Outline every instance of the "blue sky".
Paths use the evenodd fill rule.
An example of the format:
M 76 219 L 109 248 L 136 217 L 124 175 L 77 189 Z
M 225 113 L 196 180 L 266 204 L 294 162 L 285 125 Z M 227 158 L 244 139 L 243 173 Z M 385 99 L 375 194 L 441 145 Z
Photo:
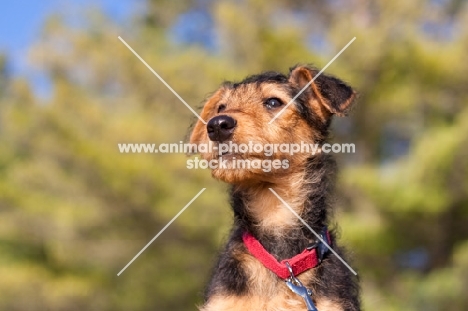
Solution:
M 66 16 L 73 17 L 75 13 L 79 16 L 84 11 L 89 8 L 98 8 L 118 24 L 124 24 L 138 10 L 144 8 L 145 0 L 14 0 L 0 4 L 0 53 L 6 53 L 8 62 L 8 71 L 15 76 L 26 76 L 32 84 L 34 91 L 39 97 L 46 98 L 50 95 L 50 83 L 46 75 L 31 70 L 28 65 L 27 54 L 30 46 L 37 41 L 42 27 L 48 16 L 55 13 L 62 13 Z M 176 19 L 169 33 L 175 43 L 193 44 L 197 43 L 211 49 L 216 49 L 215 34 L 212 27 L 212 21 L 208 13 L 202 10 L 193 10 L 182 14 Z
M 122 21 L 131 14 L 141 1 L 135 0 L 27 0 L 14 0 L 12 1 L 3 1 L 0 5 L 0 53 L 7 54 L 9 70 L 13 75 L 30 75 L 26 60 L 28 47 L 36 41 L 42 25 L 46 19 L 50 14 L 63 12 L 68 13 L 85 9 L 88 7 L 96 7 L 100 8 L 112 18 L 117 21 Z M 41 78 L 39 77 L 33 79 L 33 84 L 41 90 Z
M 35 39 L 40 30 L 41 26 L 49 14 L 53 13 L 68 12 L 72 10 L 77 10 L 84 9 L 89 6 L 98 7 L 117 20 L 121 20 L 130 14 L 138 1 L 124 0 L 62 0 L 16 0 L 12 1 L 4 2 L 0 5 L 0 50 L 5 51 L 9 54 L 20 51 L 28 47 Z

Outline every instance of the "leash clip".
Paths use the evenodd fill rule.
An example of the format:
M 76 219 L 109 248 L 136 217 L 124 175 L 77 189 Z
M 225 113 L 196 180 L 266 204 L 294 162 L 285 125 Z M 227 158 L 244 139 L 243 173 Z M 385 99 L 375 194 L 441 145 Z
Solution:
M 303 285 L 297 277 L 295 276 L 291 266 L 290 265 L 288 261 L 285 262 L 286 266 L 290 274 L 290 277 L 285 281 L 288 281 L 298 286 L 303 286 Z
M 290 278 L 286 279 L 286 284 L 289 289 L 296 294 L 302 297 L 304 300 L 306 304 L 307 308 L 308 311 L 318 311 L 313 302 L 312 297 L 311 299 L 312 292 L 311 290 L 305 287 L 302 283 L 294 274 L 289 262 L 285 262 L 288 270 L 290 274 Z

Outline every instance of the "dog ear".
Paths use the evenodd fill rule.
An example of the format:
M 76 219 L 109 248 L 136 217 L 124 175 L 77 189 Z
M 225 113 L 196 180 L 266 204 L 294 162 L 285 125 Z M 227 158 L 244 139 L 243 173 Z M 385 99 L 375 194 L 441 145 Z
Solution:
M 324 114 L 336 114 L 340 116 L 345 116 L 350 109 L 356 96 L 356 94 L 352 88 L 339 79 L 326 75 L 322 73 L 312 82 L 304 92 L 317 100 L 321 106 L 320 111 Z M 305 87 L 318 74 L 319 70 L 306 66 L 295 66 L 290 72 L 289 81 L 297 85 L 301 89 Z M 327 111 L 323 111 L 322 107 Z

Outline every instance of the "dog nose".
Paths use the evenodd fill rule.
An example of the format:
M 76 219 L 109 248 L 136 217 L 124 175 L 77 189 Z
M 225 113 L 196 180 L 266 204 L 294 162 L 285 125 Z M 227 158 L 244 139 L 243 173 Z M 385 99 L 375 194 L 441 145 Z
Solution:
M 226 115 L 221 115 L 212 118 L 207 124 L 207 129 L 208 135 L 210 140 L 214 141 L 218 141 L 220 142 L 225 141 L 231 137 L 233 133 L 237 123 L 235 119 Z

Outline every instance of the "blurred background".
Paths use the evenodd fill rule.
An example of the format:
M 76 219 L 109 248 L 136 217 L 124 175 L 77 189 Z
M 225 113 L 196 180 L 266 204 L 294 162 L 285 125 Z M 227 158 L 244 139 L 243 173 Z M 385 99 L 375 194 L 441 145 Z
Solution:
M 365 310 L 468 310 L 468 61 L 468 4 L 464 0 L 394 1 L 339 0 L 327 1 L 244 0 L 230 1 L 109 0 L 21 1 L 2 2 L 0 25 L 0 310 L 12 311 L 59 310 L 193 310 L 202 300 L 202 292 L 218 249 L 229 229 L 231 219 L 225 185 L 211 179 L 209 170 L 186 170 L 186 156 L 170 154 L 119 154 L 117 143 L 172 143 L 185 140 L 194 116 L 118 39 L 120 35 L 198 112 L 206 96 L 224 80 L 239 80 L 249 74 L 270 70 L 286 71 L 296 63 L 312 63 L 321 68 L 355 35 L 357 39 L 326 71 L 352 84 L 361 96 L 351 116 L 334 120 L 334 142 L 356 143 L 356 153 L 338 156 L 340 169 L 335 216 L 341 228 L 341 239 L 353 255 L 352 266 L 359 271 L 363 290 L 362 297 Z M 208 189 L 118 278 L 117 274 L 149 240 L 204 186 Z

